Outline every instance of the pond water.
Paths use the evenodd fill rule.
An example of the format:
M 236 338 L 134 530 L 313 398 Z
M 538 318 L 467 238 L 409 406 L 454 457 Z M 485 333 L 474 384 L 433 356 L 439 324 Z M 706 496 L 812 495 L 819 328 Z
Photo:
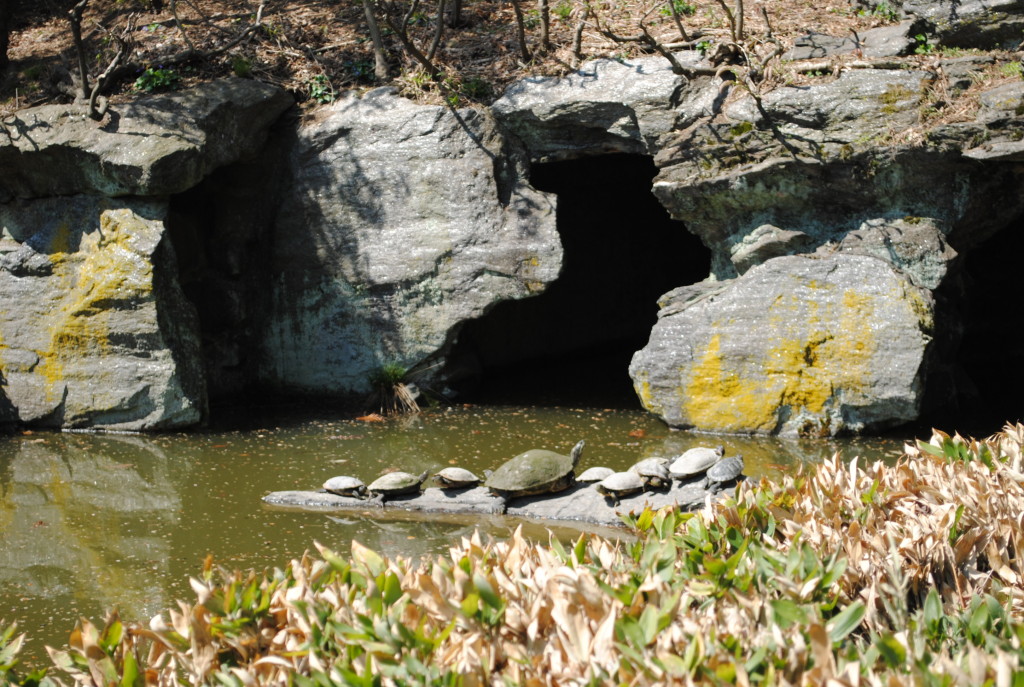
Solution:
M 482 472 L 531 447 L 546 447 L 566 453 L 579 438 L 588 440 L 580 469 L 598 464 L 621 469 L 646 456 L 677 454 L 691 446 L 724 444 L 728 454 L 743 454 L 749 475 L 756 477 L 791 468 L 800 461 L 819 461 L 839 450 L 846 457 L 894 457 L 902 447 L 899 439 L 850 439 L 843 442 L 715 437 L 670 431 L 663 423 L 640 411 L 589 408 L 457 407 L 379 423 L 334 417 L 323 407 L 312 420 L 246 421 L 244 429 L 147 436 L 28 432 L 0 439 L 0 620 L 16 621 L 31 637 L 24 659 L 30 665 L 41 665 L 44 644 L 63 645 L 80 615 L 101 623 L 106 608 L 118 607 L 123 618 L 144 621 L 172 605 L 175 599 L 193 599 L 187 579 L 199 571 L 207 554 L 225 568 L 275 568 L 313 548 L 314 541 L 346 553 L 353 538 L 385 554 L 413 557 L 445 552 L 450 544 L 477 527 L 494 536 L 504 536 L 518 523 L 502 518 L 370 518 L 357 513 L 320 513 L 270 508 L 260 499 L 272 490 L 317 489 L 330 475 L 352 474 L 368 482 L 390 467 L 417 473 L 457 464 Z M 538 539 L 575 537 L 579 529 L 531 523 L 527 532 Z

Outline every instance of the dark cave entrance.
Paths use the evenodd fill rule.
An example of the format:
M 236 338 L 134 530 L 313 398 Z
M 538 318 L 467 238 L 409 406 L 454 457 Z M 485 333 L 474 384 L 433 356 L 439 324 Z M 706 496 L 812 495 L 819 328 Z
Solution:
M 464 325 L 452 350 L 450 369 L 468 370 L 467 384 L 452 383 L 464 401 L 499 404 L 566 405 L 619 408 L 639 407 L 627 370 L 632 354 L 646 344 L 657 315 L 657 299 L 671 289 L 703 280 L 710 272 L 710 251 L 678 221 L 672 220 L 650 190 L 657 170 L 650 156 L 618 154 L 533 165 L 530 182 L 537 188 L 558 195 L 557 226 L 564 249 L 563 271 L 555 283 L 537 297 L 501 303 L 483 317 Z
M 953 279 L 950 291 L 943 289 L 941 295 L 953 304 L 952 319 L 959 322 L 959 345 L 953 358 L 951 380 L 947 383 L 930 384 L 928 418 L 935 426 L 954 427 L 963 434 L 985 436 L 999 430 L 1007 422 L 1024 421 L 1024 338 L 1020 337 L 1021 300 L 1024 295 L 1024 274 L 1019 265 L 1024 243 L 1024 217 L 1019 217 L 986 241 L 970 250 L 959 267 L 959 279 Z

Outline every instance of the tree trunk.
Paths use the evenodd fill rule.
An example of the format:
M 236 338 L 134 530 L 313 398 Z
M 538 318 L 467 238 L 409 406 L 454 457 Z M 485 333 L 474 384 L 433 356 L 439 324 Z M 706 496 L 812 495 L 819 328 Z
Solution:
M 12 6 L 15 0 L 0 0 L 0 74 L 4 71 L 8 64 L 7 50 L 9 41 L 10 21 L 12 14 Z
M 550 19 L 549 0 L 538 0 L 538 10 L 540 21 L 541 34 L 540 41 L 543 51 L 550 51 L 552 47 L 550 40 Z
M 461 25 L 462 20 L 461 16 L 462 8 L 462 0 L 454 0 L 451 10 L 449 14 L 448 25 L 451 28 L 455 28 Z
M 389 69 L 382 39 L 373 6 L 373 0 L 362 0 L 365 14 L 371 39 L 375 62 L 375 76 L 377 80 L 383 82 L 388 80 L 389 76 Z
M 525 19 L 518 0 L 509 0 L 513 8 L 516 20 L 518 43 L 519 41 L 521 55 L 523 62 L 529 62 L 532 58 L 527 44 L 525 28 Z

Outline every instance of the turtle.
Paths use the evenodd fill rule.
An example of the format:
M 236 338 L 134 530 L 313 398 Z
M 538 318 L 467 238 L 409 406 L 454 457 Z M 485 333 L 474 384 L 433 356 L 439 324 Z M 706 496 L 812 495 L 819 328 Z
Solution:
M 715 448 L 698 447 L 687 450 L 670 463 L 669 470 L 671 477 L 679 479 L 685 479 L 705 472 L 724 456 L 724 446 L 719 446 Z
M 470 471 L 466 469 L 457 467 L 448 467 L 443 469 L 434 475 L 435 478 L 442 488 L 463 488 L 475 486 L 480 482 L 480 478 Z
M 640 461 L 629 468 L 629 472 L 637 474 L 643 481 L 646 486 L 657 488 L 671 485 L 671 479 L 668 468 L 668 459 L 660 457 L 652 457 Z
M 368 490 L 372 493 L 387 497 L 401 495 L 417 491 L 422 483 L 426 480 L 429 473 L 425 471 L 418 476 L 407 472 L 397 471 L 382 476 L 368 486 Z
M 591 467 L 584 471 L 583 473 L 576 477 L 576 482 L 587 483 L 594 483 L 599 482 L 614 473 L 612 469 L 605 467 Z
M 367 494 L 367 490 L 363 481 L 357 478 L 344 475 L 333 477 L 324 482 L 323 489 L 329 492 L 337 495 L 349 497 L 366 498 Z
M 744 462 L 742 456 L 738 455 L 724 458 L 716 463 L 708 469 L 706 476 L 711 486 L 721 486 L 736 481 L 742 474 L 744 467 Z
M 638 473 L 631 471 L 624 471 L 611 474 L 596 485 L 597 490 L 611 500 L 614 505 L 618 505 L 620 497 L 641 491 L 646 487 L 646 482 Z
M 580 459 L 585 443 L 582 439 L 574 447 L 568 456 L 542 449 L 532 449 L 516 456 L 503 464 L 486 479 L 485 485 L 493 493 L 507 498 L 557 492 L 568 488 L 573 482 L 574 470 Z

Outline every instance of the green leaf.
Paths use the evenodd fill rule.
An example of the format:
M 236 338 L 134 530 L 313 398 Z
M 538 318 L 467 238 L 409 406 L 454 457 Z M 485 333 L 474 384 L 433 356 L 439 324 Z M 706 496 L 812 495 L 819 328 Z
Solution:
M 468 617 L 474 617 L 479 610 L 480 598 L 478 594 L 472 593 L 464 598 L 460 606 L 462 613 Z
M 385 575 L 383 589 L 383 601 L 386 606 L 392 606 L 403 594 L 399 578 L 393 573 L 390 572 Z
M 125 653 L 122 669 L 122 675 L 120 683 L 121 687 L 133 687 L 144 684 L 144 680 L 138 669 L 138 664 L 132 652 L 129 651 Z
M 804 623 L 808 622 L 807 614 L 805 609 L 796 603 L 787 599 L 779 599 L 768 602 L 771 609 L 772 621 L 779 625 L 783 629 L 787 629 L 797 623 Z
M 865 616 L 866 610 L 865 604 L 860 601 L 856 601 L 834 616 L 828 623 L 826 627 L 832 642 L 839 642 L 845 638 L 859 626 Z
M 665 671 L 669 674 L 675 677 L 682 677 L 688 674 L 688 669 L 686 661 L 678 656 L 666 653 L 660 656 L 657 660 Z
M 573 554 L 576 562 L 580 563 L 584 562 L 587 545 L 587 539 L 582 533 L 577 540 L 574 547 Z
M 487 578 L 482 573 L 476 573 L 473 579 L 474 585 L 481 599 L 489 606 L 494 609 L 499 610 L 504 607 L 501 599 L 497 594 Z
M 644 608 L 639 620 L 639 625 L 642 631 L 643 639 L 643 646 L 649 645 L 655 638 L 659 630 L 659 618 L 657 609 L 653 606 L 649 605 Z
M 386 565 L 382 557 L 372 550 L 358 542 L 353 540 L 351 544 L 352 558 L 363 565 L 370 573 L 372 577 L 377 577 L 385 570 Z
M 906 661 L 906 648 L 890 633 L 886 633 L 876 639 L 874 645 L 877 649 L 880 655 L 890 667 L 897 668 L 903 667 Z

